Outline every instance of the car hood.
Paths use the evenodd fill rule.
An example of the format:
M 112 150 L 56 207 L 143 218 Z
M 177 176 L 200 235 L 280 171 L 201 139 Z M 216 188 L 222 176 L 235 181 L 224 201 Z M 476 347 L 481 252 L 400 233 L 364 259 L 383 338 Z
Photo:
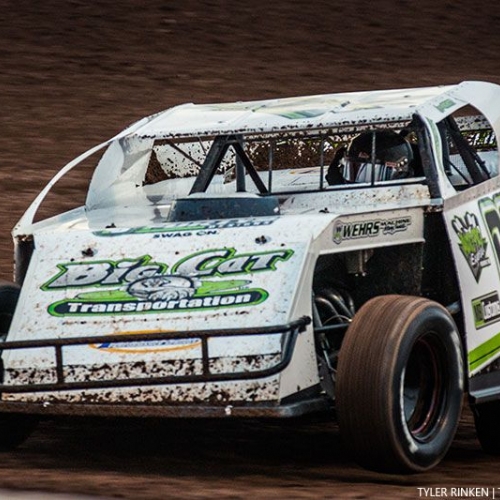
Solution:
M 37 317 L 37 330 L 49 330 L 51 334 L 78 335 L 90 333 L 89 329 L 101 325 L 99 333 L 126 332 L 131 324 L 144 330 L 144 321 L 151 325 L 153 315 L 155 328 L 192 329 L 234 326 L 234 317 L 244 326 L 247 316 L 258 308 L 259 314 L 252 318 L 251 324 L 265 325 L 271 322 L 288 320 L 295 290 L 307 248 L 317 232 L 328 225 L 329 217 L 312 226 L 303 219 L 301 226 L 285 224 L 278 217 L 269 218 L 169 224 L 155 228 L 60 231 L 45 231 L 34 235 L 35 248 L 24 284 L 19 307 L 13 326 L 16 331 L 27 331 L 31 319 Z

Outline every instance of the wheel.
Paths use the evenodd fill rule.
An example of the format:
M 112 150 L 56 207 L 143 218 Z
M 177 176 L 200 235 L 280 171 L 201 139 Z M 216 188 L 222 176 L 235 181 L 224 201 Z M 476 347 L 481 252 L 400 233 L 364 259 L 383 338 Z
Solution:
M 500 455 L 500 430 L 499 426 L 500 416 L 500 401 L 493 401 L 486 403 L 472 406 L 477 436 L 483 450 L 487 453 L 495 455 Z
M 461 343 L 454 321 L 445 309 L 436 303 L 423 298 L 393 295 L 375 297 L 364 304 L 354 318 L 344 338 L 339 355 L 336 390 L 336 405 L 340 431 L 346 446 L 360 465 L 379 472 L 406 473 L 427 470 L 437 464 L 446 453 L 454 437 L 461 412 L 464 376 Z
M 17 303 L 20 291 L 20 287 L 15 284 L 0 280 L 0 342 L 5 341 Z
M 8 451 L 14 449 L 27 439 L 35 428 L 38 422 L 38 418 L 33 415 L 0 413 L 0 451 Z M 20 291 L 20 287 L 18 285 L 0 280 L 0 343 L 6 339 L 17 303 Z

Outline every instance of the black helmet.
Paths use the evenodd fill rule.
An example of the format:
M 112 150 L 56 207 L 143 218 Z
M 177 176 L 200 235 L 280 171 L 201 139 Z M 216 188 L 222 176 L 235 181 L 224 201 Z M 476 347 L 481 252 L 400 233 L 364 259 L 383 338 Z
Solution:
M 380 130 L 371 132 L 364 132 L 353 139 L 348 148 L 344 159 L 343 176 L 347 182 L 371 182 L 373 175 L 375 181 L 384 181 L 411 177 L 413 173 L 412 165 L 413 161 L 413 152 L 410 143 L 400 135 L 391 130 Z M 375 138 L 375 165 L 374 172 L 372 172 L 372 148 L 373 138 Z

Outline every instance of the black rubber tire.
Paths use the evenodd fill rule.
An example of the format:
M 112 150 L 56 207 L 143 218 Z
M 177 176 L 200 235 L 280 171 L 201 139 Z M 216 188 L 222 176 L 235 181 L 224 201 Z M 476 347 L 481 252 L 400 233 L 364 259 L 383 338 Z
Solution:
M 349 327 L 340 350 L 337 374 L 336 405 L 340 431 L 347 449 L 361 466 L 377 471 L 391 473 L 409 473 L 422 471 L 432 468 L 443 458 L 453 440 L 461 413 L 464 380 L 461 342 L 453 319 L 441 305 L 424 298 L 394 295 L 375 297 L 361 307 Z
M 0 280 L 0 342 L 4 340 L 8 332 L 17 303 L 20 291 L 20 287 L 16 284 Z
M 15 448 L 24 442 L 34 430 L 38 423 L 38 418 L 33 415 L 0 413 L 0 451 L 9 451 Z M 15 284 L 0 280 L 0 352 L 1 350 L 1 342 L 5 341 L 17 303 L 20 291 L 20 287 Z M 1 367 L 3 372 L 3 365 Z
M 500 401 L 493 401 L 486 403 L 480 404 L 472 407 L 474 417 L 476 432 L 479 441 L 483 450 L 487 453 L 494 455 L 500 455 Z

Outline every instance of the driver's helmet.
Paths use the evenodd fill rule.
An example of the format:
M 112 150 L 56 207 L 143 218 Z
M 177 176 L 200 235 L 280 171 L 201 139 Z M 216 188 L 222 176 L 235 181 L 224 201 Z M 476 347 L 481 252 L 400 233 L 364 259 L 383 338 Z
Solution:
M 372 182 L 372 176 L 374 181 L 385 181 L 405 178 L 413 176 L 412 164 L 413 160 L 413 152 L 410 143 L 400 135 L 390 129 L 361 133 L 351 141 L 343 161 L 343 178 L 349 182 Z M 372 150 L 373 136 L 375 136 L 375 158 L 374 171 L 372 174 Z

